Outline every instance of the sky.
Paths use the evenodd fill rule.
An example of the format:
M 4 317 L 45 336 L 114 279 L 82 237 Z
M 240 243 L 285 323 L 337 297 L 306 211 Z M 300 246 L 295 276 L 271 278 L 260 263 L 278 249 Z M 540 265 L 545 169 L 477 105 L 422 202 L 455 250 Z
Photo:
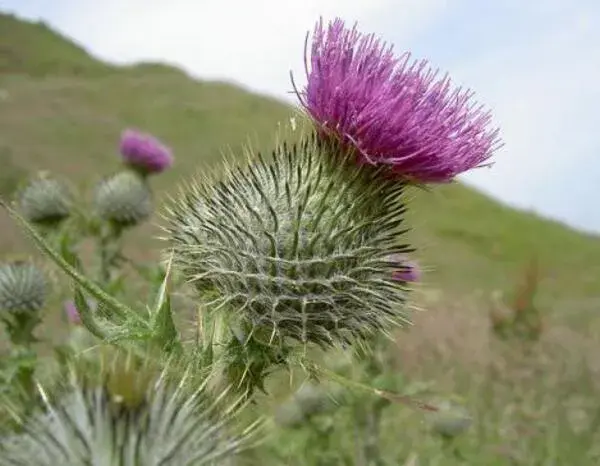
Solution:
M 0 10 L 8 10 L 26 18 L 41 19 L 79 43 L 97 57 L 116 63 L 129 63 L 141 60 L 163 61 L 179 66 L 198 78 L 230 80 L 255 91 L 292 101 L 290 71 L 300 85 L 304 82 L 303 61 L 304 38 L 320 15 L 329 20 L 338 15 L 351 24 L 357 20 L 360 31 L 376 34 L 393 45 L 398 53 L 409 51 L 417 58 L 429 60 L 433 67 L 449 73 L 455 83 L 475 91 L 476 99 L 490 109 L 505 146 L 494 155 L 494 167 L 473 170 L 460 179 L 510 205 L 530 210 L 587 231 L 600 232 L 600 97 L 600 0 L 251 0 L 0 0 Z

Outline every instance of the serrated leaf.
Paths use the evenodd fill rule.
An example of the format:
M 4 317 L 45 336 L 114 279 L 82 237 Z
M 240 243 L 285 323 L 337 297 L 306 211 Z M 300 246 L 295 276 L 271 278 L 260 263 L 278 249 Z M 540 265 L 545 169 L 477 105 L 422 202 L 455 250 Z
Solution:
M 79 314 L 81 320 L 85 327 L 95 336 L 104 340 L 108 340 L 110 337 L 107 332 L 98 325 L 87 302 L 79 286 L 75 285 L 74 296 L 75 305 Z
M 154 339 L 159 343 L 164 350 L 170 351 L 180 347 L 178 339 L 178 333 L 173 320 L 170 295 L 168 293 L 163 301 L 161 308 L 156 313 L 154 317 L 153 330 Z
M 171 266 L 172 254 L 164 275 L 163 280 L 157 294 L 155 306 L 152 312 L 153 324 L 153 331 L 154 339 L 166 350 L 171 350 L 178 346 L 178 333 L 173 320 L 171 305 L 171 300 L 168 288 Z

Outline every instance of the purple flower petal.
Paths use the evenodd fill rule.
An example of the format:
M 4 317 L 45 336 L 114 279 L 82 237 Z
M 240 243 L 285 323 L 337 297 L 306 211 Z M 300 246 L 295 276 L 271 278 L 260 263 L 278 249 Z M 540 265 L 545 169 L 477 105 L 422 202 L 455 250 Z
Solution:
M 421 182 L 447 182 L 462 172 L 484 165 L 500 145 L 497 129 L 490 129 L 491 115 L 472 101 L 473 92 L 452 87 L 448 75 L 438 78 L 438 72 L 431 69 L 426 61 L 414 61 L 408 52 L 396 58 L 391 47 L 370 35 L 362 35 L 355 26 L 348 30 L 341 19 L 336 19 L 325 28 L 321 19 L 315 27 L 310 54 L 306 56 L 307 85 L 298 95 L 303 106 L 317 124 L 322 134 L 333 137 L 357 151 L 359 162 L 388 165 L 396 176 Z
M 171 166 L 173 162 L 173 158 L 171 150 L 153 136 L 132 129 L 128 129 L 123 132 L 120 143 L 120 151 L 122 156 L 126 163 L 147 173 L 158 173 L 163 171 Z
M 417 262 L 410 260 L 405 256 L 400 254 L 394 254 L 388 258 L 389 262 L 398 267 L 398 269 L 394 270 L 392 274 L 392 279 L 394 280 L 408 282 L 416 282 L 420 280 L 421 276 L 421 271 Z
M 77 325 L 81 325 L 81 320 L 78 309 L 73 301 L 68 301 L 64 303 L 64 309 L 68 319 L 70 323 Z
M 79 311 L 78 310 L 74 301 L 70 300 L 64 303 L 64 310 L 68 319 L 70 323 L 77 325 L 81 325 L 82 323 Z M 89 307 L 93 312 L 96 308 L 97 304 L 94 300 L 88 299 L 87 302 Z

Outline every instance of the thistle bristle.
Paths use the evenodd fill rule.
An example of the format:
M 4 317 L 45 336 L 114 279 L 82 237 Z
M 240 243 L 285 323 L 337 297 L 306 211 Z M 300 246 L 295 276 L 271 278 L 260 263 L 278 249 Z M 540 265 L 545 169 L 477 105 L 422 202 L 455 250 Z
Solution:
M 411 249 L 400 242 L 404 206 L 400 200 L 403 184 L 385 178 L 376 168 L 349 163 L 354 154 L 341 151 L 334 141 L 324 141 L 314 134 L 289 147 L 284 141 L 267 157 L 260 153 L 251 158 L 253 162 L 243 167 L 227 166 L 218 184 L 201 181 L 185 188 L 178 201 L 171 203 L 165 216 L 168 220 L 165 230 L 174 252 L 174 263 L 199 290 L 216 289 L 217 299 L 204 302 L 208 310 L 228 309 L 253 328 L 254 335 L 261 335 L 271 343 L 288 339 L 325 346 L 356 340 L 361 340 L 392 325 L 409 322 L 405 307 L 405 287 L 391 280 L 392 269 L 385 258 L 390 254 L 407 252 Z
M 68 217 L 70 214 L 73 201 L 72 195 L 67 185 L 59 180 L 51 177 L 45 173 L 40 173 L 37 177 L 31 180 L 19 193 L 17 198 L 17 202 L 19 209 L 27 220 L 37 224 L 56 224 Z
M 30 262 L 19 262 L 0 264 L 0 312 L 9 312 L 13 313 L 30 312 L 38 312 L 44 305 L 47 294 L 47 280 L 43 272 L 37 267 Z
M 213 399 L 203 384 L 195 385 L 199 378 L 187 371 L 170 367 L 159 369 L 158 364 L 148 364 L 128 355 L 121 355 L 117 358 L 96 360 L 92 365 L 70 363 L 68 381 L 52 394 L 40 387 L 40 393 L 46 405 L 44 412 L 37 413 L 24 421 L 22 432 L 0 440 L 1 464 L 25 464 L 33 466 L 44 466 L 86 464 L 126 466 L 176 464 L 196 466 L 222 464 L 246 446 L 255 432 L 256 424 L 240 432 L 233 428 L 242 405 Z

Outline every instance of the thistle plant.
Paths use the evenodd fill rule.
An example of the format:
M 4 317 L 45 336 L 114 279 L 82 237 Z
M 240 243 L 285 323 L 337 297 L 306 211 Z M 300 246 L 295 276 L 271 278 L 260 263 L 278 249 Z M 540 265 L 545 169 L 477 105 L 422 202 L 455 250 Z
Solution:
M 352 166 L 346 159 L 347 155 L 333 144 L 309 136 L 297 145 L 277 147 L 270 158 L 262 157 L 247 169 L 231 169 L 218 185 L 201 181 L 183 194 L 169 210 L 166 230 L 173 249 L 174 263 L 198 290 L 204 308 L 232 319 L 246 332 L 272 347 L 285 348 L 290 340 L 327 347 L 336 344 L 360 342 L 393 324 L 401 324 L 409 321 L 405 309 L 405 290 L 391 279 L 392 271 L 385 259 L 386 255 L 408 250 L 401 240 L 403 204 L 399 200 L 403 187 L 392 181 L 378 180 L 379 174 L 368 167 Z
M 411 282 L 416 282 L 420 281 L 421 277 L 421 270 L 418 263 L 405 257 L 396 255 L 389 258 L 390 262 L 397 264 L 397 269 L 393 273 L 393 279 L 398 281 L 410 283 Z
M 125 258 L 122 252 L 120 240 L 124 231 L 140 223 L 152 213 L 151 191 L 145 174 L 131 169 L 132 163 L 126 156 L 126 148 L 122 148 L 123 163 L 127 169 L 102 181 L 95 191 L 96 208 L 83 208 L 77 200 L 84 196 L 76 196 L 68 183 L 47 172 L 41 172 L 29 179 L 16 193 L 14 204 L 18 211 L 52 247 L 60 250 L 61 254 L 83 271 L 84 265 L 77 252 L 80 242 L 89 236 L 96 239 L 99 259 L 98 270 L 98 280 L 105 286 L 119 292 L 120 271 Z M 3 359 L 0 390 L 5 398 L 10 397 L 24 405 L 31 399 L 34 386 L 33 382 L 38 365 L 38 357 L 32 345 L 36 340 L 34 330 L 40 324 L 44 306 L 50 299 L 50 286 L 44 273 L 31 262 L 13 261 L 0 264 L 0 320 L 4 326 L 10 339 L 10 347 Z M 66 307 L 69 316 L 71 336 L 62 344 L 53 348 L 56 353 L 84 351 L 97 344 L 98 340 L 83 326 L 75 302 L 69 301 Z M 169 151 L 169 163 L 162 166 L 163 171 L 172 164 L 172 155 Z M 147 152 L 153 149 L 147 142 L 143 149 Z M 166 146 L 160 145 L 160 151 L 167 151 Z M 86 302 L 91 310 L 97 307 Z
M 145 177 L 133 170 L 124 170 L 102 180 L 97 186 L 94 193 L 93 206 L 97 217 L 101 222 L 97 228 L 98 247 L 100 267 L 99 273 L 101 282 L 108 285 L 114 278 L 114 273 L 119 267 L 119 261 L 122 256 L 121 238 L 124 232 L 129 229 L 140 224 L 149 218 L 153 211 L 152 193 Z
M 150 134 L 144 133 L 134 129 L 127 129 L 122 133 L 120 145 L 120 149 L 121 155 L 126 164 L 139 173 L 144 176 L 160 173 L 169 168 L 173 163 L 173 156 L 171 151 L 166 145 Z
M 31 222 L 39 226 L 45 226 L 51 228 L 56 226 L 70 216 L 73 202 L 73 196 L 68 186 L 63 182 L 53 177 L 48 172 L 40 172 L 37 176 L 31 180 L 21 191 L 18 195 L 18 201 L 19 208 L 25 218 Z
M 131 351 L 139 358 L 158 357 L 159 364 L 167 360 L 195 361 L 197 371 L 208 371 L 211 388 L 231 387 L 247 397 L 264 388 L 267 377 L 277 368 L 300 364 L 311 376 L 326 374 L 351 386 L 364 388 L 366 384 L 354 383 L 323 369 L 308 356 L 313 348 L 325 351 L 335 348 L 353 351 L 359 358 L 396 330 L 410 323 L 409 285 L 419 278 L 418 267 L 405 259 L 414 250 L 405 240 L 405 192 L 415 186 L 449 182 L 462 172 L 487 164 L 499 145 L 498 130 L 490 127 L 491 115 L 472 101 L 472 92 L 452 88 L 449 77 L 438 78 L 425 62 L 411 62 L 408 54 L 395 58 L 391 47 L 337 19 L 326 26 L 319 20 L 306 61 L 307 85 L 296 92 L 309 125 L 294 133 L 293 143 L 284 134 L 269 154 L 254 152 L 250 147 L 241 155 L 245 163 L 223 163 L 221 172 L 183 183 L 163 211 L 164 273 L 154 292 L 154 302 L 129 305 L 111 286 L 115 279 L 111 272 L 120 257 L 119 247 L 108 248 L 117 243 L 122 232 L 148 218 L 152 210 L 152 197 L 147 178 L 171 165 L 171 153 L 156 139 L 134 131 L 123 133 L 121 150 L 126 169 L 104 180 L 95 190 L 94 211 L 107 229 L 99 229 L 103 254 L 100 277 L 90 278 L 73 250 L 53 248 L 30 221 L 9 205 L 4 205 L 43 252 L 75 282 L 75 303 L 82 325 L 100 340 Z M 198 309 L 195 341 L 183 341 L 174 319 L 171 296 L 173 275 L 183 278 Z M 68 406 L 55 405 L 64 425 L 78 425 L 68 409 L 104 406 L 95 396 L 76 391 Z M 76 428 L 87 447 L 43 451 L 57 459 L 65 459 L 64 452 L 88 456 L 93 450 L 87 426 Z M 390 401 L 405 400 L 402 396 L 368 386 L 366 390 Z M 125 437 L 118 453 L 132 455 Z M 137 440 L 140 433 L 123 426 L 123 431 Z M 86 299 L 93 298 L 99 305 L 93 312 Z M 50 426 L 43 419 L 34 425 Z M 105 451 L 116 452 L 112 443 Z
M 258 424 L 253 422 L 240 431 L 236 418 L 243 406 L 239 400 L 227 400 L 225 395 L 215 399 L 201 382 L 199 374 L 190 373 L 178 365 L 160 365 L 147 359 L 141 359 L 129 353 L 100 348 L 94 358 L 70 361 L 66 371 L 66 381 L 56 386 L 38 388 L 46 408 L 22 420 L 21 432 L 0 439 L 0 465 L 24 464 L 35 466 L 66 464 L 86 464 L 131 466 L 172 464 L 194 466 L 224 464 L 243 447 L 247 446 Z
M 27 347 L 36 340 L 33 333 L 41 319 L 41 312 L 46 300 L 48 292 L 48 282 L 45 275 L 37 266 L 30 262 L 16 261 L 0 265 L 0 319 L 4 325 L 12 344 Z
M 77 325 L 81 325 L 81 318 L 78 311 L 74 301 L 67 301 L 64 305 L 65 314 L 68 320 L 71 324 Z
M 491 127 L 491 114 L 473 100 L 473 91 L 453 87 L 448 75 L 438 79 L 438 72 L 429 67 L 427 61 L 411 60 L 410 52 L 395 57 L 392 46 L 381 41 L 372 34 L 366 35 L 359 32 L 356 26 L 349 30 L 341 19 L 336 19 L 325 26 L 321 19 L 315 27 L 309 53 L 307 44 L 305 62 L 307 73 L 307 85 L 297 93 L 301 104 L 315 123 L 322 136 L 336 139 L 355 151 L 358 163 L 387 166 L 391 174 L 401 179 L 423 183 L 449 182 L 462 172 L 487 164 L 495 150 L 499 149 L 498 129 Z
M 100 182 L 94 194 L 94 204 L 98 217 L 109 222 L 117 228 L 125 228 L 136 225 L 147 219 L 152 214 L 152 194 L 144 178 L 132 171 L 122 171 Z
M 37 341 L 34 332 L 41 321 L 41 313 L 48 294 L 48 281 L 44 273 L 35 265 L 31 262 L 21 261 L 14 261 L 0 265 L 0 319 L 9 338 L 10 346 L 8 354 L 4 355 L 0 364 L 0 398 L 8 397 L 18 404 L 23 405 L 33 387 L 36 362 L 36 354 L 31 345 Z M 0 406 L 0 418 L 4 421 L 4 409 Z

